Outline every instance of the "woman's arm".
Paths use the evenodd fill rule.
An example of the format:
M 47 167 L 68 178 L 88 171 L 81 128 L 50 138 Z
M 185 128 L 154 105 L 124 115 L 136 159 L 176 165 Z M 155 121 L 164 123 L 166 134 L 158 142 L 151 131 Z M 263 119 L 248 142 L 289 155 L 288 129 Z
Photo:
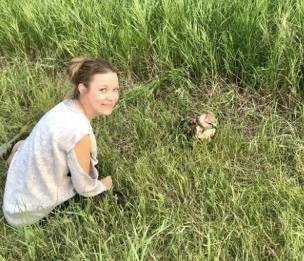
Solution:
M 88 176 L 91 170 L 91 161 L 90 156 L 91 146 L 90 137 L 91 136 L 87 135 L 82 138 L 76 144 L 74 149 L 77 157 L 77 159 L 81 167 L 84 171 Z
M 71 179 L 76 191 L 81 195 L 86 196 L 93 196 L 98 194 L 105 190 L 112 188 L 112 180 L 110 175 L 101 180 L 97 180 L 98 173 L 95 167 L 91 165 L 91 154 L 90 156 L 91 147 L 90 149 L 91 144 L 89 134 L 81 138 L 75 145 L 75 146 L 68 154 L 68 164 L 71 174 Z

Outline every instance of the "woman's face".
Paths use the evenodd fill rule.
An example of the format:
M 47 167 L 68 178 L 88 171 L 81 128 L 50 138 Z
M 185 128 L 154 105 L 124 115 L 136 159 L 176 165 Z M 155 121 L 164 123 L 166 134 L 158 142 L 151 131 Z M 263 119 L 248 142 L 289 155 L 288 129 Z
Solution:
M 87 113 L 89 113 L 91 118 L 95 118 L 95 117 L 103 115 L 103 116 L 110 115 L 119 98 L 119 83 L 118 79 L 117 74 L 113 72 L 103 73 L 94 74 L 89 84 L 89 88 L 83 87 L 87 90 L 80 90 L 80 93 L 82 93 L 81 98 L 84 104 Z

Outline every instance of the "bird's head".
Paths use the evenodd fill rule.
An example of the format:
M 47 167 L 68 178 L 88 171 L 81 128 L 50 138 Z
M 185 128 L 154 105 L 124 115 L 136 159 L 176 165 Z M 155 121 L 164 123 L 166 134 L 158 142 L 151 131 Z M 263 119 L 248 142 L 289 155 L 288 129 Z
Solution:
M 197 124 L 201 127 L 205 129 L 217 128 L 217 120 L 215 116 L 212 112 L 206 112 L 197 117 Z

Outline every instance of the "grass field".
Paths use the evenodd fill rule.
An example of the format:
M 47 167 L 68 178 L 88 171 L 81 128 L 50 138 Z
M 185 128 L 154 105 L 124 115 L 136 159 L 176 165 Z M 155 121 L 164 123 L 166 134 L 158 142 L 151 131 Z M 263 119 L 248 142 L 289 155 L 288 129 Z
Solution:
M 99 152 L 98 156 L 101 164 L 100 176 L 112 175 L 115 189 L 122 191 L 128 198 L 128 207 L 122 210 L 109 193 L 98 205 L 88 198 L 81 201 L 72 200 L 69 207 L 48 220 L 46 224 L 16 229 L 6 224 L 1 211 L 0 218 L 0 260 L 304 260 L 304 158 L 304 125 L 303 84 L 304 2 L 295 0 L 215 1 L 180 0 L 176 1 L 88 1 L 12 1 L 0 0 L 0 144 L 7 142 L 25 125 L 34 125 L 46 111 L 66 97 L 71 89 L 65 74 L 66 64 L 72 57 L 85 54 L 109 59 L 119 68 L 122 90 L 121 99 L 112 116 L 93 121 Z M 200 143 L 187 140 L 177 125 L 182 115 L 212 110 L 220 120 L 216 138 L 211 142 Z M 2 201 L 6 168 L 4 157 L 0 162 L 0 201 Z

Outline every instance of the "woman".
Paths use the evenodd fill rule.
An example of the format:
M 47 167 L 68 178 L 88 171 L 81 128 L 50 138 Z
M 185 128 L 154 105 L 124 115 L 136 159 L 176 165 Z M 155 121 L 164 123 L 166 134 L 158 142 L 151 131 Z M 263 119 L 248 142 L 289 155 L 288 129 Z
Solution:
M 111 64 L 101 59 L 87 59 L 77 58 L 72 60 L 69 66 L 69 77 L 74 86 L 74 94 L 72 99 L 66 99 L 55 106 L 43 116 L 23 143 L 20 144 L 12 158 L 8 170 L 3 203 L 3 210 L 5 218 L 10 225 L 17 226 L 30 225 L 45 217 L 57 206 L 78 194 L 87 197 L 95 196 L 111 188 L 113 183 L 110 175 L 98 181 L 98 172 L 96 168 L 97 160 L 97 150 L 95 137 L 90 123 L 95 117 L 110 115 L 119 97 L 119 85 L 117 73 Z

